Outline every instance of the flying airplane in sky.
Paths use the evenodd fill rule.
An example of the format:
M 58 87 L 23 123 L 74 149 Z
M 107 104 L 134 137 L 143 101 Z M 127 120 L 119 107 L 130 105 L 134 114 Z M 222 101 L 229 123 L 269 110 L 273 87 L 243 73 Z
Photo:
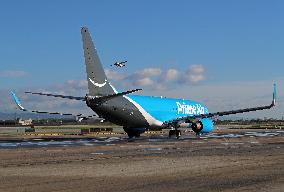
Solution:
M 117 67 L 123 67 L 127 64 L 124 64 L 128 61 L 124 61 L 120 62 L 115 62 L 113 65 Z M 111 64 L 111 66 L 112 66 L 112 65 Z
M 137 89 L 121 92 L 116 89 L 107 78 L 88 30 L 86 27 L 82 27 L 81 30 L 87 77 L 89 93 L 83 97 L 79 97 L 62 95 L 34 92 L 26 92 L 31 94 L 49 96 L 62 98 L 82 101 L 102 118 L 116 124 L 121 125 L 130 138 L 134 137 L 138 137 L 145 132 L 146 128 L 170 128 L 169 136 L 181 137 L 180 127 L 191 128 L 197 135 L 214 131 L 214 124 L 212 119 L 216 117 L 253 111 L 269 109 L 275 106 L 276 102 L 276 82 L 274 84 L 272 104 L 256 107 L 210 113 L 204 104 L 190 100 L 150 96 L 132 95 L 132 93 L 142 90 L 141 89 Z M 60 114 L 62 113 L 54 112 L 56 113 L 38 111 L 36 110 L 28 110 L 23 107 L 16 95 L 12 91 L 12 96 L 19 108 L 24 111 L 28 111 L 38 113 Z M 80 113 L 77 117 L 83 117 Z M 71 114 L 61 114 L 63 115 L 73 115 Z

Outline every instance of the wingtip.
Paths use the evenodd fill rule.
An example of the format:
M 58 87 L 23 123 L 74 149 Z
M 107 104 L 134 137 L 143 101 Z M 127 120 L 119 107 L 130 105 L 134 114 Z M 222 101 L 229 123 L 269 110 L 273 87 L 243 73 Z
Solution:
M 20 109 L 25 111 L 26 110 L 21 104 L 20 100 L 19 99 L 13 91 L 11 91 L 11 94 L 13 99 L 16 104 Z
M 16 101 L 16 99 L 18 99 L 14 91 L 12 91 L 10 92 L 14 100 Z
M 274 81 L 273 86 L 273 97 L 272 106 L 275 106 L 276 104 L 276 81 Z
M 18 99 L 15 93 L 16 92 L 10 91 L 12 97 L 16 104 L 17 104 Z

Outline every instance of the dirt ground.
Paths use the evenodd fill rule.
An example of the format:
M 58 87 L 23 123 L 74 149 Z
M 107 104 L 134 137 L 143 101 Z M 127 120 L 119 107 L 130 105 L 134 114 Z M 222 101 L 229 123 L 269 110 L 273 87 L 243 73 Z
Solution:
M 95 145 L 28 147 L 6 148 L 0 148 L 0 191 L 7 192 L 26 192 L 34 191 L 38 192 L 55 191 L 77 192 L 82 191 L 86 192 L 91 191 L 123 191 L 127 192 L 142 191 L 214 191 L 275 191 L 284 192 L 284 133 L 274 136 L 251 136 L 247 135 L 242 137 L 191 138 L 178 140 L 143 137 L 132 142 L 122 140 Z

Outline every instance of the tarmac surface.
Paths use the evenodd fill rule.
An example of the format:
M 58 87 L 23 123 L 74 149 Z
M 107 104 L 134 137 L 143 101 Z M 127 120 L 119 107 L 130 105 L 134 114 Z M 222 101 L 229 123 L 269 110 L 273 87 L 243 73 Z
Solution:
M 278 130 L 237 130 L 231 131 L 224 130 L 220 132 L 197 138 L 191 133 L 187 133 L 179 140 L 167 138 L 167 135 L 144 136 L 138 139 L 130 141 L 124 136 L 118 137 L 63 138 L 0 139 L 0 191 L 10 192 L 19 191 L 36 191 L 40 192 L 51 191 L 102 191 L 213 191 L 284 191 L 284 131 Z

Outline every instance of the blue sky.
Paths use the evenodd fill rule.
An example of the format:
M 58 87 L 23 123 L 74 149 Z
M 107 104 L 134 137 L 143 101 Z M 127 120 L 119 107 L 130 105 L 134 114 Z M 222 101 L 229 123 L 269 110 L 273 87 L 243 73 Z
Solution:
M 58 92 L 66 89 L 67 94 L 69 87 L 85 79 L 85 72 L 80 31 L 80 26 L 88 26 L 94 39 L 104 66 L 114 73 L 119 73 L 125 76 L 130 77 L 146 69 L 157 69 L 161 70 L 160 76 L 148 77 L 146 84 L 132 84 L 142 86 L 146 94 L 157 94 L 174 96 L 169 91 L 175 92 L 180 97 L 207 101 L 214 111 L 229 108 L 216 106 L 217 97 L 221 105 L 224 100 L 232 101 L 241 98 L 248 91 L 248 98 L 254 101 L 255 97 L 268 96 L 273 79 L 278 81 L 278 87 L 282 85 L 284 66 L 284 21 L 284 1 L 241 0 L 237 1 L 219 0 L 214 1 L 206 0 L 193 1 L 187 0 L 170 1 L 160 0 L 136 0 L 74 1 L 70 0 L 52 1 L 41 1 L 37 0 L 15 1 L 1 1 L 0 12 L 1 33 L 0 38 L 0 78 L 1 84 L 0 91 L 4 92 L 12 89 L 17 91 L 39 89 Z M 179 86 L 180 81 L 172 82 L 170 87 L 165 87 L 165 81 L 162 89 L 155 90 L 149 81 L 160 82 L 162 76 L 170 69 L 174 69 L 185 76 L 194 72 L 189 66 L 201 66 L 200 81 L 186 83 Z M 109 67 L 111 63 L 121 60 L 128 60 L 127 68 L 117 70 Z M 248 103 L 236 100 L 234 106 L 248 105 Z M 282 116 L 284 110 L 280 109 L 272 115 Z M 75 94 L 85 95 L 84 89 L 79 88 Z M 228 87 L 233 90 L 238 89 L 235 94 L 228 95 Z M 134 81 L 131 77 L 122 79 Z M 218 86 L 218 93 L 213 90 Z M 211 91 L 204 92 L 204 88 Z M 10 111 L 9 106 L 4 109 Z M 255 115 L 269 115 L 267 113 Z

